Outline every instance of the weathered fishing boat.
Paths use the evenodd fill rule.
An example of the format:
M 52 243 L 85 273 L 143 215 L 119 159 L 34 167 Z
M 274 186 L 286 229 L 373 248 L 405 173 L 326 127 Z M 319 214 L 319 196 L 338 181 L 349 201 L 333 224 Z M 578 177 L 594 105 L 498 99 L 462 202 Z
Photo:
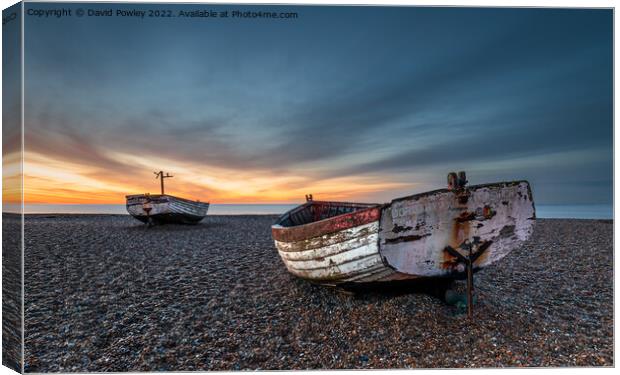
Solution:
M 209 207 L 209 203 L 194 201 L 165 194 L 164 191 L 164 179 L 174 177 L 168 174 L 164 175 L 162 171 L 156 172 L 157 178 L 161 178 L 161 194 L 152 195 L 150 194 L 126 195 L 126 208 L 130 215 L 143 222 L 150 225 L 170 223 L 189 224 L 196 224 L 202 220 L 206 215 Z
M 367 204 L 314 201 L 311 195 L 306 197 L 307 202 L 283 214 L 272 227 L 272 235 L 279 254 L 289 272 L 299 277 L 322 284 L 343 286 L 360 283 L 379 282 L 435 277 L 454 278 L 468 277 L 473 284 L 473 272 L 497 261 L 524 242 L 531 234 L 535 217 L 535 210 L 530 186 L 527 180 L 468 186 L 464 172 L 448 174 L 448 188 L 396 199 L 387 204 Z

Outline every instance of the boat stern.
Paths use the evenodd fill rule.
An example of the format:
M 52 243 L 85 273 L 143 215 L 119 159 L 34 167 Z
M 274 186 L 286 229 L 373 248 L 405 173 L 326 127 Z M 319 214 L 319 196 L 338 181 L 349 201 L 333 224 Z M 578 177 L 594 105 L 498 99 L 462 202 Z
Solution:
M 380 251 L 383 261 L 397 271 L 406 274 L 427 277 L 456 276 L 465 273 L 467 263 L 471 261 L 473 268 L 478 269 L 489 265 L 499 260 L 530 237 L 535 219 L 535 209 L 530 186 L 527 181 L 514 181 L 468 187 L 454 185 L 450 188 L 396 200 L 384 208 L 381 215 L 380 244 Z
M 152 216 L 170 213 L 169 204 L 169 199 L 167 196 L 157 195 L 141 194 L 139 195 L 130 195 L 126 196 L 126 207 L 129 214 L 138 219 L 146 222 L 149 216 Z

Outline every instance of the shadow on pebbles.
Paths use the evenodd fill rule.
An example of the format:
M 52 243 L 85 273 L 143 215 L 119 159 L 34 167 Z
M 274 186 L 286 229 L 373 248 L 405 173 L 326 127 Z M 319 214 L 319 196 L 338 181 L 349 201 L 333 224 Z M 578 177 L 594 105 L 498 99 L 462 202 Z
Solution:
M 198 226 L 165 226 L 148 229 L 128 216 L 60 215 L 26 217 L 25 284 L 25 371 L 48 372 L 280 369 L 562 366 L 613 366 L 613 226 L 611 222 L 590 220 L 538 220 L 532 240 L 496 264 L 476 274 L 477 302 L 473 321 L 439 299 L 424 293 L 359 292 L 353 295 L 299 280 L 288 274 L 275 249 L 269 230 L 274 216 L 209 216 Z

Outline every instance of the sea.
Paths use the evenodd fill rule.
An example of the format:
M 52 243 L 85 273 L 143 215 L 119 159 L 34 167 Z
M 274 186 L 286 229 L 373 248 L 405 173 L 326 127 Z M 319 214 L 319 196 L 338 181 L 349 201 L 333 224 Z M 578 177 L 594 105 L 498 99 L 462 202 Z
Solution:
M 601 205 L 536 205 L 536 216 L 539 218 L 565 218 L 588 219 L 613 219 L 613 205 L 599 204 Z M 24 208 L 26 214 L 127 214 L 124 204 L 26 204 Z M 211 204 L 208 213 L 210 215 L 279 215 L 297 206 L 297 204 Z M 3 206 L 3 212 L 16 212 L 15 207 L 11 207 Z

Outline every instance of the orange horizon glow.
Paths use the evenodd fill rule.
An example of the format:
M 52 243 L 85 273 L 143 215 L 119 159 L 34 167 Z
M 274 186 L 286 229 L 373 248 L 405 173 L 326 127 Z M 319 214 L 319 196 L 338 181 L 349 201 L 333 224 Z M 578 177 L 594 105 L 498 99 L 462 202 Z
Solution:
M 206 166 L 120 154 L 106 155 L 126 165 L 135 166 L 135 174 L 117 174 L 112 171 L 103 171 L 99 167 L 84 165 L 76 161 L 59 160 L 47 155 L 28 152 L 24 155 L 23 178 L 25 204 L 124 204 L 126 195 L 147 193 L 160 194 L 160 184 L 153 173 L 160 166 L 175 177 L 165 180 L 165 193 L 190 199 L 223 204 L 282 204 L 303 202 L 305 194 L 312 193 L 316 199 L 350 201 L 368 201 L 372 193 L 413 186 L 409 184 L 386 182 L 377 177 L 359 176 L 340 177 L 316 180 L 302 174 L 292 174 L 275 175 L 267 171 L 241 171 L 210 166 Z M 4 176 L 3 201 L 7 203 L 21 203 L 21 193 L 19 186 L 19 159 L 5 157 Z

